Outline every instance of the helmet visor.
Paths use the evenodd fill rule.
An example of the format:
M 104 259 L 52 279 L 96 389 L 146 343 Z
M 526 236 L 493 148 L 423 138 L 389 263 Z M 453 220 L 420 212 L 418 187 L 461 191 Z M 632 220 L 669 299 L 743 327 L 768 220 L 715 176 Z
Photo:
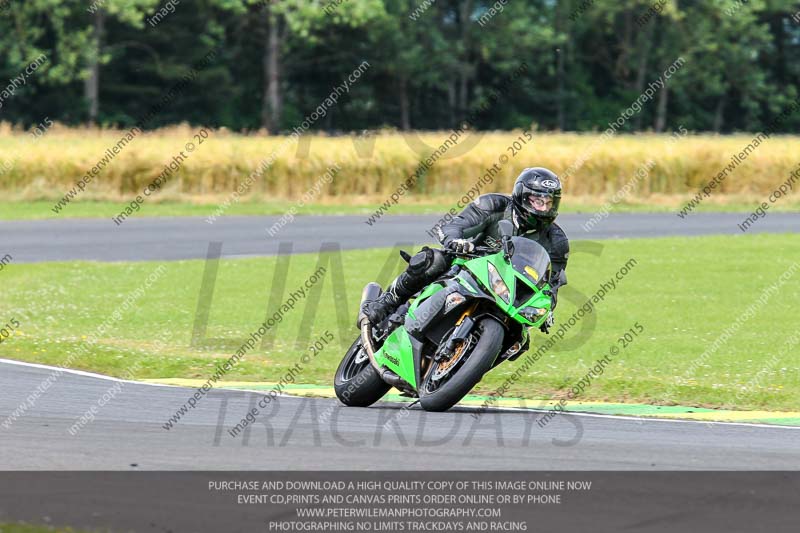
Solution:
M 553 205 L 553 196 L 545 193 L 530 193 L 525 199 L 526 203 L 533 211 L 542 212 L 547 212 L 551 210 Z
M 528 191 L 523 197 L 523 206 L 528 213 L 544 217 L 554 217 L 558 210 L 558 206 L 560 199 L 551 193 L 536 191 Z

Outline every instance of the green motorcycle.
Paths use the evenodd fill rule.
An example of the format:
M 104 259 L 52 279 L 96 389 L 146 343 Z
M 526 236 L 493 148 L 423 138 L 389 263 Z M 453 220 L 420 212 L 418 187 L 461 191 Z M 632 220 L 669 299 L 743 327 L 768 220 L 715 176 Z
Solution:
M 542 326 L 552 306 L 550 257 L 544 248 L 532 240 L 512 236 L 511 222 L 500 221 L 501 247 L 477 247 L 473 253 L 458 255 L 447 273 L 418 293 L 411 303 L 406 303 L 375 328 L 361 312 L 358 318 L 361 334 L 346 353 L 335 374 L 334 385 L 337 396 L 344 405 L 366 407 L 379 400 L 394 386 L 404 395 L 417 398 L 424 409 L 430 411 L 445 411 L 457 403 L 481 380 L 485 373 L 506 360 L 514 360 L 527 349 L 529 342 L 528 328 Z M 369 283 L 363 291 L 362 301 L 376 298 L 382 290 L 377 283 Z M 565 280 L 561 278 L 554 282 L 559 285 Z

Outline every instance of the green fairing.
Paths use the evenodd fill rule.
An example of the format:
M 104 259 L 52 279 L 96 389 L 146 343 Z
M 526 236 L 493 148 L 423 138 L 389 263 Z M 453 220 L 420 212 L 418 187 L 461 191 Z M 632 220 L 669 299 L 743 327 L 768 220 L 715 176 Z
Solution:
M 551 308 L 551 299 L 543 292 L 550 289 L 549 284 L 545 284 L 541 290 L 535 287 L 535 283 L 531 282 L 528 277 L 515 270 L 510 263 L 504 260 L 502 253 L 472 259 L 463 263 L 463 266 L 469 270 L 477 280 L 481 282 L 490 294 L 494 295 L 496 304 L 501 309 L 517 321 L 526 326 L 540 326 L 546 319 L 546 314 L 536 322 L 529 321 L 519 314 L 519 310 L 526 307 Z M 491 284 L 489 280 L 489 263 L 493 264 L 510 290 L 510 296 L 508 304 L 491 290 Z M 534 296 L 516 308 L 513 304 L 517 291 L 517 283 L 524 283 L 534 291 Z
M 525 274 L 514 268 L 511 262 L 505 260 L 501 251 L 492 255 L 467 260 L 457 259 L 453 262 L 468 271 L 483 287 L 475 287 L 460 276 L 456 277 L 461 294 L 470 297 L 481 292 L 493 296 L 498 307 L 505 313 L 524 326 L 538 327 L 545 321 L 547 313 L 533 323 L 518 313 L 524 307 L 536 307 L 551 310 L 551 298 L 544 293 L 551 288 L 548 284 L 544 284 L 541 289 Z M 404 327 L 398 327 L 387 338 L 380 349 L 375 354 L 377 362 L 393 371 L 411 385 L 416 386 L 412 344 L 407 331 Z M 435 282 L 425 288 L 409 307 L 408 315 L 412 320 L 416 319 L 415 312 L 421 304 L 446 287 L 452 291 L 453 284 L 446 286 L 439 282 Z M 509 288 L 510 295 L 508 304 L 492 290 L 489 278 L 489 263 L 496 268 L 502 279 Z M 524 283 L 532 291 L 532 296 L 520 306 L 513 306 L 519 283 Z
M 417 319 L 414 313 L 421 303 L 422 303 L 434 294 L 438 292 L 444 288 L 441 284 L 437 283 L 433 283 L 429 285 L 422 291 L 409 308 L 408 315 L 413 319 Z
M 381 348 L 375 353 L 376 361 L 381 364 L 392 370 L 401 377 L 408 383 L 413 385 L 416 383 L 413 358 L 413 352 L 409 336 L 405 328 L 399 327 L 388 337 Z M 395 364 L 391 359 L 395 359 L 400 364 Z

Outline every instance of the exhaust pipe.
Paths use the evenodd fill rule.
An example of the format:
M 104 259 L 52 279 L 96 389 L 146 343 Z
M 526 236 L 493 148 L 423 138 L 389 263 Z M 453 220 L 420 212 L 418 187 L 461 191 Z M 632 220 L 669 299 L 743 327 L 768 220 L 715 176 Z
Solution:
M 381 287 L 377 283 L 369 282 L 363 290 L 358 318 L 358 325 L 361 331 L 361 336 L 362 344 L 367 354 L 371 364 L 381 378 L 387 383 L 403 391 L 407 386 L 404 380 L 392 371 L 378 364 L 375 358 L 375 349 L 372 336 L 372 325 L 363 311 L 363 305 L 365 301 L 374 300 L 380 296 L 381 292 Z
M 359 307 L 359 312 L 357 320 L 357 326 L 360 330 L 366 316 L 363 310 L 364 304 L 367 301 L 374 301 L 379 297 L 382 291 L 380 285 L 374 282 L 371 282 L 366 285 L 362 291 L 361 299 Z

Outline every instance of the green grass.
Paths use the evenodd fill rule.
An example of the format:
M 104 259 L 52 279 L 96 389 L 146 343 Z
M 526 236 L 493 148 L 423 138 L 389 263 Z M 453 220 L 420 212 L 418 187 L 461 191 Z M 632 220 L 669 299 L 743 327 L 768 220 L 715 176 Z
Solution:
M 68 527 L 64 528 L 47 526 L 32 525 L 23 523 L 0 523 L 0 533 L 79 533 L 81 532 Z
M 122 201 L 117 202 L 105 201 L 82 201 L 72 203 L 58 215 L 52 211 L 53 201 L 36 200 L 38 201 L 0 201 L 0 220 L 9 220 L 73 218 L 110 218 L 118 215 L 129 203 Z M 188 202 L 154 202 L 144 204 L 134 217 L 151 217 L 208 216 L 215 213 L 219 206 L 218 202 L 205 204 Z M 287 201 L 259 202 L 248 202 L 233 203 L 225 212 L 225 216 L 244 215 L 283 215 L 293 204 Z M 297 209 L 298 214 L 366 214 L 374 211 L 374 207 L 366 206 L 315 204 L 309 204 Z M 426 212 L 427 206 L 409 206 L 409 213 Z
M 0 220 L 20 220 L 74 218 L 110 218 L 119 214 L 128 204 L 123 201 L 76 201 L 56 215 L 51 209 L 54 204 L 53 200 L 11 201 L 0 201 Z M 300 207 L 290 201 L 246 201 L 232 204 L 225 212 L 225 216 L 246 215 L 283 215 L 294 204 L 299 215 L 371 215 L 384 202 L 383 198 L 368 201 L 361 199 L 357 201 L 345 197 L 338 203 L 310 203 Z M 153 217 L 208 216 L 216 212 L 224 198 L 220 198 L 219 202 L 166 201 L 145 203 L 134 217 Z M 433 198 L 422 201 L 410 198 L 402 200 L 390 209 L 389 214 L 443 214 L 456 207 L 457 197 Z M 611 207 L 610 212 L 674 212 L 685 203 L 672 200 L 666 203 L 653 201 L 649 202 L 628 203 L 622 202 Z M 704 202 L 695 210 L 699 212 L 751 212 L 758 204 L 758 199 L 751 202 L 737 200 L 732 202 L 720 203 Z M 562 205 L 562 213 L 585 213 L 592 214 L 598 212 L 603 204 L 599 199 L 566 199 Z M 800 202 L 787 200 L 770 206 L 770 212 L 800 211 Z
M 646 330 L 607 367 L 605 374 L 597 378 L 581 399 L 670 403 L 750 409 L 796 410 L 800 404 L 800 378 L 796 348 L 781 352 L 781 344 L 796 331 L 800 270 L 694 372 L 686 372 L 706 347 L 800 256 L 800 237 L 788 234 L 602 241 L 600 255 L 591 254 L 587 244 L 575 241 L 568 271 L 570 283 L 561 294 L 556 323 L 565 319 L 632 257 L 639 262 L 597 308 L 595 326 L 585 343 L 577 347 L 572 333 L 541 359 L 506 394 L 528 397 L 559 396 L 579 380 L 637 320 Z M 272 258 L 221 260 L 211 309 L 207 337 L 230 339 L 227 345 L 208 348 L 190 347 L 204 261 L 167 262 L 164 275 L 126 312 L 103 333 L 89 354 L 75 358 L 72 367 L 121 376 L 136 362 L 136 378 L 181 377 L 208 378 L 216 364 L 233 354 L 236 339 L 245 339 L 265 318 L 276 260 Z M 153 263 L 72 263 L 9 264 L 0 274 L 0 324 L 15 318 L 21 323 L 20 332 L 0 344 L 0 357 L 60 365 L 110 316 L 159 264 Z M 344 348 L 357 336 L 353 323 L 362 286 L 377 277 L 387 259 L 394 261 L 386 274 L 399 271 L 399 259 L 388 249 L 345 252 L 341 258 L 345 276 L 338 274 L 335 261 L 328 264 L 309 338 L 315 339 L 329 329 L 337 338 L 297 379 L 302 382 L 329 385 Z M 225 379 L 277 381 L 298 361 L 306 343 L 295 344 L 306 302 L 302 303 L 271 332 L 269 349 L 255 348 Z M 317 254 L 292 256 L 284 299 L 316 269 Z M 490 392 L 506 380 L 521 361 L 496 368 L 481 384 L 477 392 Z M 336 295 L 331 287 L 338 278 L 342 290 Z M 533 345 L 545 338 L 537 332 Z M 337 322 L 337 309 L 346 309 Z M 747 385 L 757 375 L 756 387 Z M 581 324 L 595 322 L 586 317 Z

